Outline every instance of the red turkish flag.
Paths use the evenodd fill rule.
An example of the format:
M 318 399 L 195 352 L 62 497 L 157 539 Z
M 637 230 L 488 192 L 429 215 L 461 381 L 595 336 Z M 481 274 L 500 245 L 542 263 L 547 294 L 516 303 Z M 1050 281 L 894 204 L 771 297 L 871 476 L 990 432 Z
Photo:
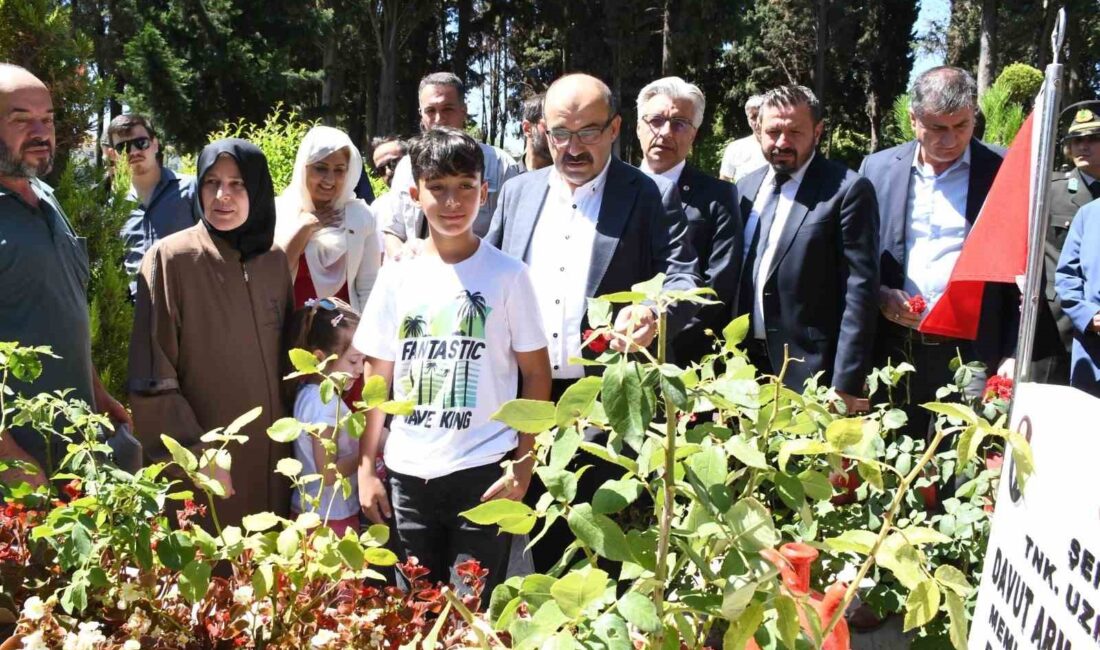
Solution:
M 1028 230 L 1032 160 L 1032 140 L 1033 114 L 1027 118 L 1014 139 L 995 178 L 977 219 L 966 239 L 945 291 L 919 326 L 919 332 L 972 340 L 977 337 L 983 292 L 986 282 L 1015 283 L 1016 277 L 1026 275 L 1028 251 Z

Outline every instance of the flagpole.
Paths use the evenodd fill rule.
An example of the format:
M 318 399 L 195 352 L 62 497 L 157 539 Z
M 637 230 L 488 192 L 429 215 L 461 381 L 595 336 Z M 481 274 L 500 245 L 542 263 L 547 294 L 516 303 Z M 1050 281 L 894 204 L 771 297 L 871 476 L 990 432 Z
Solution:
M 1029 217 L 1030 230 L 1028 260 L 1023 290 L 1022 313 L 1019 329 L 1014 382 L 1030 382 L 1035 333 L 1039 310 L 1039 301 L 1045 299 L 1041 291 L 1046 235 L 1050 218 L 1047 199 L 1056 139 L 1057 118 L 1061 100 L 1063 67 L 1059 62 L 1059 53 L 1064 41 L 1066 18 L 1065 9 L 1061 8 L 1051 39 L 1053 54 L 1051 64 L 1046 67 L 1044 83 L 1040 94 L 1039 111 L 1035 117 L 1035 126 L 1038 130 L 1035 162 L 1031 177 Z

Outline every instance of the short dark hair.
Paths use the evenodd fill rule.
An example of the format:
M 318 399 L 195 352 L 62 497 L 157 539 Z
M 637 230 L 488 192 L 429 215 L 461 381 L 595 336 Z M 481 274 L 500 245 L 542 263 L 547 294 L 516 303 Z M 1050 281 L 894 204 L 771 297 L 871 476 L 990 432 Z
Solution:
M 478 143 L 467 133 L 450 127 L 434 127 L 413 141 L 409 149 L 409 153 L 414 181 L 429 180 L 449 176 L 461 176 L 482 177 L 484 169 L 484 156 Z
M 115 137 L 125 136 L 134 129 L 140 127 L 145 129 L 151 138 L 155 139 L 158 137 L 155 129 L 151 121 L 148 117 L 138 114 L 123 114 L 114 118 L 110 123 L 107 130 L 107 144 L 112 145 Z
M 522 120 L 532 124 L 536 124 L 543 118 L 545 93 L 539 93 L 530 96 L 523 100 L 521 107 L 522 111 Z
M 390 135 L 388 136 L 377 136 L 372 139 L 370 144 L 371 148 L 372 156 L 375 149 L 385 144 L 394 143 L 398 144 L 401 154 L 404 155 L 408 150 L 408 144 L 397 135 Z
M 427 86 L 450 86 L 456 89 L 460 101 L 465 102 L 465 91 L 464 84 L 458 76 L 449 72 L 435 72 L 427 75 L 421 79 L 418 88 L 418 96 Z
M 966 71 L 960 68 L 949 66 L 938 66 L 925 71 L 915 79 L 910 90 L 910 106 L 914 114 L 919 117 L 928 114 L 948 114 L 967 109 L 977 110 L 978 105 L 977 94 L 977 85 L 973 77 Z
M 810 110 L 812 119 L 815 124 L 821 122 L 823 115 L 822 105 L 811 89 L 801 85 L 792 84 L 778 87 L 765 92 L 760 106 L 762 112 L 764 107 L 779 108 L 791 108 L 801 105 L 807 105 Z

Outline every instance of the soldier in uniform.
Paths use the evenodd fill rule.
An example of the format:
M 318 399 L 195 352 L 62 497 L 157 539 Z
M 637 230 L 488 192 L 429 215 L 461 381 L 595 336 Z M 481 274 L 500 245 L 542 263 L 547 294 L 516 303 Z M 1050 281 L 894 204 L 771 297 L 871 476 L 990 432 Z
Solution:
M 1037 324 L 1034 359 L 1032 366 L 1032 381 L 1068 385 L 1072 324 L 1064 313 L 1054 287 L 1056 267 L 1071 223 L 1078 210 L 1088 203 L 1100 197 L 1100 100 L 1073 105 L 1068 109 L 1074 116 L 1063 140 L 1063 152 L 1070 165 L 1067 171 L 1056 171 L 1053 175 L 1049 192 L 1050 220 L 1047 232 L 1044 265 L 1044 300 L 1040 304 L 1039 319 Z

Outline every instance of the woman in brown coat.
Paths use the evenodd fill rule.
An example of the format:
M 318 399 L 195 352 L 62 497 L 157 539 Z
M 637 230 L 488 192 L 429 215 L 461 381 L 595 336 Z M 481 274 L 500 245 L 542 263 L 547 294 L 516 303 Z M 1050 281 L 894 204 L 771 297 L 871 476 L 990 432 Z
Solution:
M 280 398 L 280 365 L 283 325 L 291 305 L 291 280 L 285 255 L 272 245 L 275 225 L 274 193 L 266 159 L 257 146 L 239 139 L 224 139 L 207 146 L 199 156 L 195 208 L 199 223 L 161 241 L 146 254 L 141 270 L 130 353 L 130 395 L 137 436 L 142 440 L 148 462 L 160 462 L 172 459 L 159 436 L 166 433 L 199 457 L 208 446 L 199 439 L 206 431 L 225 426 L 255 407 L 262 407 L 261 416 L 241 431 L 250 439 L 241 445 L 230 443 L 231 471 L 215 470 L 213 476 L 223 484 L 227 497 L 214 503 L 221 526 L 237 525 L 244 515 L 266 511 L 286 514 L 289 503 L 289 484 L 273 471 L 277 462 L 291 453 L 288 446 L 270 441 L 265 430 L 286 413 Z

